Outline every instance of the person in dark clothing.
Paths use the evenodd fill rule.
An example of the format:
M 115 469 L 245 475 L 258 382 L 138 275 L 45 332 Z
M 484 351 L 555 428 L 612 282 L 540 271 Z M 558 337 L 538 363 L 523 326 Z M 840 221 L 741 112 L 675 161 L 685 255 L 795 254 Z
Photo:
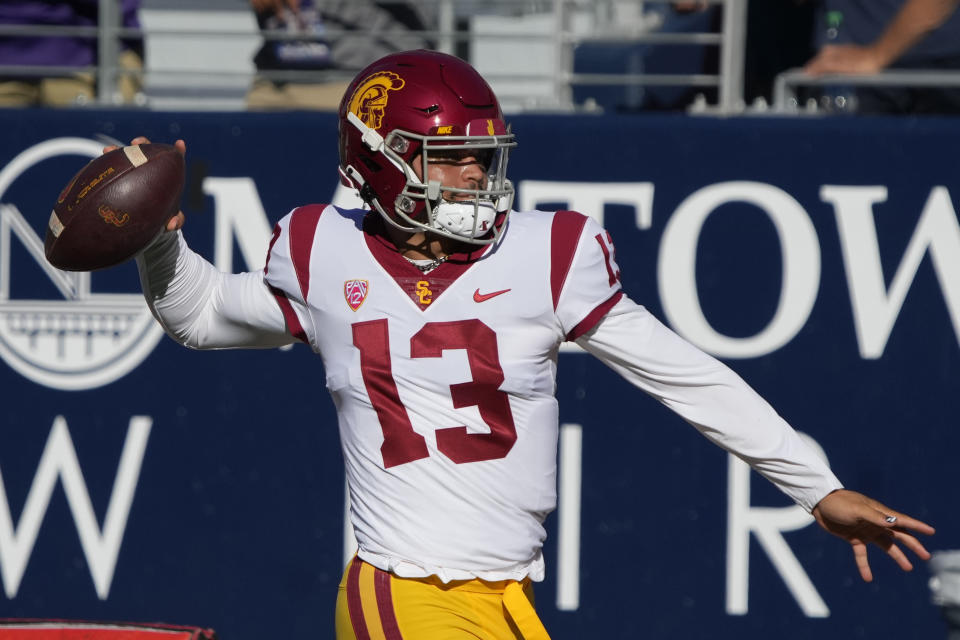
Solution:
M 67 35 L 17 35 L 0 35 L 0 106 L 19 107 L 40 105 L 53 106 L 83 105 L 93 100 L 97 91 L 95 75 L 84 69 L 98 64 L 98 42 L 96 37 Z M 94 27 L 98 25 L 99 0 L 3 0 L 0 4 L 0 24 L 7 25 Z M 116 102 L 131 102 L 137 94 L 140 83 L 137 71 L 142 68 L 142 41 L 137 40 L 123 40 L 118 67 L 135 73 L 119 73 L 117 80 L 117 95 L 109 97 Z M 119 0 L 122 27 L 139 28 L 138 13 L 140 0 Z M 52 75 L 44 73 L 39 67 L 76 67 L 77 73 Z M 38 66 L 37 74 L 23 74 L 22 67 Z M 4 73 L 3 66 L 22 68 L 17 71 Z
M 829 22 L 819 38 L 820 52 L 803 67 L 809 74 L 872 74 L 888 69 L 960 70 L 960 12 L 956 11 L 959 0 L 826 0 L 823 5 L 825 19 Z M 960 89 L 945 87 L 861 87 L 856 92 L 859 113 L 960 113 Z

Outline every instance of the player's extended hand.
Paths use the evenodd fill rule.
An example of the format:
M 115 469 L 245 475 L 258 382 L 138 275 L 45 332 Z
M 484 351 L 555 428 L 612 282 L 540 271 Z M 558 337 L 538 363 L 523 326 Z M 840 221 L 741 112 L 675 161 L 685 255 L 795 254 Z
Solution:
M 902 545 L 924 560 L 930 560 L 930 554 L 919 540 L 908 532 L 922 533 L 928 535 L 935 533 L 934 528 L 923 522 L 889 508 L 877 501 L 857 492 L 841 489 L 830 494 L 821 500 L 812 512 L 816 520 L 826 531 L 846 540 L 852 545 L 855 559 L 860 574 L 864 581 L 869 582 L 873 579 L 867 555 L 867 545 L 872 543 L 884 550 L 904 571 L 911 571 L 914 567 L 898 544 Z
M 182 211 L 178 211 L 178 213 L 169 220 L 166 226 L 166 231 L 175 231 L 183 227 L 185 223 L 185 217 Z M 175 141 L 174 145 L 184 156 L 186 152 L 186 144 L 181 138 Z M 139 136 L 131 140 L 131 145 L 146 144 L 150 143 L 149 139 L 143 136 Z M 115 144 L 103 148 L 103 154 L 118 148 Z
M 885 66 L 877 53 L 872 48 L 855 45 L 825 45 L 819 53 L 804 66 L 804 71 L 810 75 L 837 74 L 873 74 L 879 72 Z

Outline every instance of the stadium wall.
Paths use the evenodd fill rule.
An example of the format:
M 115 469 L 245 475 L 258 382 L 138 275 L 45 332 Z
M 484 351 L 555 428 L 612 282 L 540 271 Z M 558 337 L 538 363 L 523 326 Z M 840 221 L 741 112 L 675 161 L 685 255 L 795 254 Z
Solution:
M 124 140 L 143 134 L 157 141 L 187 140 L 188 178 L 183 202 L 189 243 L 225 271 L 261 267 L 272 223 L 298 204 L 350 199 L 336 184 L 336 118 L 329 114 L 177 113 L 110 111 L 0 110 L 0 517 L 0 617 L 159 621 L 216 628 L 224 640 L 331 637 L 335 591 L 352 541 L 345 531 L 343 474 L 332 404 L 325 394 L 322 366 L 308 350 L 194 352 L 178 347 L 159 330 L 141 302 L 134 266 L 66 278 L 44 267 L 39 246 L 57 192 L 107 136 Z M 521 207 L 572 208 L 600 218 L 614 238 L 625 290 L 696 344 L 724 359 L 824 451 L 842 481 L 938 526 L 931 550 L 960 548 L 960 522 L 954 492 L 960 406 L 960 233 L 955 204 L 960 121 L 931 119 L 724 119 L 659 116 L 524 115 L 512 118 L 520 143 L 510 165 Z M 822 532 L 780 493 L 590 357 L 569 349 L 560 355 L 561 448 L 560 509 L 548 519 L 547 578 L 537 589 L 538 607 L 554 638 L 942 638 L 947 632 L 930 598 L 927 567 L 903 575 L 873 548 L 874 583 L 860 582 L 848 546 Z

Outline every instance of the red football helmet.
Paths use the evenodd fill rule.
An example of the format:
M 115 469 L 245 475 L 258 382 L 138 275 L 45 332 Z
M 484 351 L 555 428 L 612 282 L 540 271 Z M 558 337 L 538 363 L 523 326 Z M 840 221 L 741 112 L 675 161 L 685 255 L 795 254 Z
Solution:
M 434 51 L 420 50 L 387 55 L 360 72 L 349 86 L 339 107 L 339 136 L 340 172 L 344 184 L 358 189 L 362 199 L 394 226 L 408 232 L 424 230 L 474 244 L 494 242 L 503 224 L 494 224 L 500 214 L 508 215 L 515 191 L 505 176 L 509 149 L 516 146 L 513 134 L 507 130 L 497 99 L 489 86 L 473 67 L 456 57 Z M 457 188 L 418 178 L 413 166 L 416 162 L 422 176 L 428 176 L 430 158 L 467 149 L 487 170 L 486 184 L 476 189 Z M 454 202 L 442 198 L 453 193 Z

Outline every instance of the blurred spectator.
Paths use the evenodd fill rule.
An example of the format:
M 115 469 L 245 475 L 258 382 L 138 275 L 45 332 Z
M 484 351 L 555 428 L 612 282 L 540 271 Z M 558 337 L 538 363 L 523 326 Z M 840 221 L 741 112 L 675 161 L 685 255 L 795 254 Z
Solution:
M 300 37 L 276 39 L 267 38 L 254 59 L 258 71 L 343 71 L 342 77 L 332 74 L 329 82 L 307 82 L 258 76 L 248 95 L 249 108 L 335 110 L 354 73 L 376 59 L 395 51 L 433 47 L 433 42 L 422 33 L 436 22 L 430 10 L 436 3 L 422 2 L 347 0 L 250 0 L 262 31 L 281 31 Z
M 0 65 L 23 66 L 65 66 L 82 68 L 98 64 L 98 40 L 94 37 L 64 36 L 0 35 Z M 89 103 L 96 96 L 96 78 L 94 73 L 81 72 L 53 77 L 5 73 L 0 68 L 0 106 L 27 106 L 36 105 L 65 106 Z M 0 5 L 0 24 L 8 25 L 63 26 L 69 27 L 94 26 L 98 24 L 98 0 L 1 0 Z M 140 41 L 125 41 L 117 63 L 121 69 L 138 70 L 142 68 L 142 46 Z M 139 89 L 139 77 L 135 74 L 119 74 L 117 81 L 118 94 L 123 101 L 131 101 Z M 139 0 L 119 0 L 122 27 L 139 28 L 138 16 Z
M 819 52 L 805 67 L 806 72 L 816 75 L 831 73 L 870 74 L 886 69 L 942 69 L 960 70 L 960 13 L 955 11 L 959 0 L 823 0 L 823 26 L 818 35 Z M 864 113 L 960 113 L 960 90 L 941 88 L 903 88 L 863 87 L 856 90 L 857 111 Z

